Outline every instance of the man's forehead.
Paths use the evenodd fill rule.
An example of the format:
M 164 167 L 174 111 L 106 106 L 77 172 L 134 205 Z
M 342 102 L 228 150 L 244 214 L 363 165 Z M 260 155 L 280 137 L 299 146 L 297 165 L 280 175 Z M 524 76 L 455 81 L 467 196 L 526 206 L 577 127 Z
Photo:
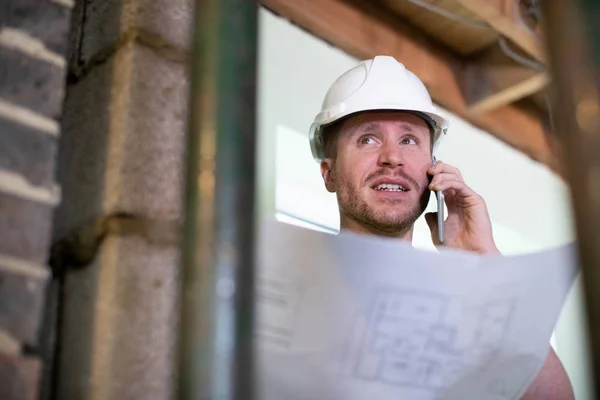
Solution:
M 353 131 L 357 130 L 362 131 L 375 131 L 380 129 L 384 126 L 396 126 L 404 130 L 413 132 L 416 131 L 430 132 L 427 123 L 421 118 L 411 113 L 396 111 L 392 111 L 390 112 L 366 112 L 355 116 L 345 121 L 343 128 L 348 128 Z

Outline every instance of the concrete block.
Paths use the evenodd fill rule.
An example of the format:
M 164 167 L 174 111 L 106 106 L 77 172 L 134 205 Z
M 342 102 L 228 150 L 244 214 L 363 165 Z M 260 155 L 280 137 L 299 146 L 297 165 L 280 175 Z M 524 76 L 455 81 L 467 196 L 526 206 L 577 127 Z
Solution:
M 60 114 L 63 99 L 65 75 L 64 68 L 30 56 L 19 51 L 0 46 L 0 95 L 2 99 L 52 118 L 57 118 Z
M 96 216 L 125 212 L 156 219 L 169 220 L 180 218 L 182 213 L 183 170 L 188 92 L 188 81 L 184 65 L 163 59 L 151 49 L 133 42 L 120 49 L 110 61 L 97 67 L 75 85 L 69 87 L 62 125 L 58 179 L 62 186 L 64 202 L 57 212 L 55 236 L 60 237 L 74 227 Z
M 30 345 L 36 345 L 38 330 L 41 320 L 41 312 L 45 296 L 46 278 L 30 276 L 5 270 L 0 266 L 0 329 L 8 333 L 20 342 L 24 342 Z
M 0 117 L 0 151 L 0 167 L 17 173 L 24 176 L 32 185 L 49 187 L 52 186 L 54 178 L 54 167 L 57 148 L 57 138 L 50 134 L 38 130 Z
M 71 9 L 67 6 L 54 1 L 24 0 L 3 0 L 3 7 L 6 7 L 1 20 L 0 25 L 20 29 L 32 36 L 42 41 L 48 49 L 65 56 L 67 49 L 67 40 L 69 32 Z
M 27 357 L 12 355 L 0 354 L 0 399 L 5 400 L 38 400 L 38 383 L 42 369 L 40 360 L 33 357 Z
M 182 214 L 182 204 L 184 171 L 185 141 L 187 121 L 188 79 L 185 66 L 177 63 L 167 61 L 157 56 L 154 51 L 139 45 L 132 45 L 130 102 L 125 125 L 111 133 L 121 147 L 113 146 L 109 149 L 108 158 L 118 160 L 118 163 L 109 163 L 107 173 L 107 193 L 105 205 L 109 210 L 115 209 L 149 216 L 159 219 L 179 219 Z
M 183 50 L 189 49 L 191 41 L 191 30 L 194 12 L 194 0 L 89 0 L 85 12 L 85 22 L 80 59 L 85 63 L 100 53 L 112 48 L 125 33 L 135 30 L 142 31 L 155 39 L 158 48 L 166 45 Z
M 115 58 L 93 69 L 82 79 L 75 84 L 68 85 L 65 98 L 64 110 L 61 122 L 61 135 L 59 139 L 56 178 L 61 185 L 63 202 L 56 207 L 53 227 L 55 239 L 61 239 L 73 229 L 102 215 L 103 194 L 104 192 L 107 149 L 109 145 L 109 133 L 111 121 L 111 111 L 126 106 L 129 90 L 127 82 L 118 81 L 119 75 L 112 67 L 116 64 L 126 65 L 125 61 L 117 62 L 117 58 L 126 58 L 123 53 L 117 53 Z M 111 110 L 111 102 L 115 103 Z
M 49 251 L 51 230 L 51 222 L 53 209 L 51 205 L 34 202 L 0 191 L 0 233 L 1 237 L 0 244 L 0 253 L 17 258 L 31 261 L 44 265 L 47 261 L 47 256 Z
M 66 279 L 62 338 L 63 344 L 59 369 L 58 398 L 65 399 L 99 398 L 129 400 L 146 399 L 167 399 L 172 398 L 178 317 L 179 282 L 178 265 L 178 247 L 153 247 L 140 238 L 132 237 L 107 237 L 95 262 L 86 269 L 70 272 Z

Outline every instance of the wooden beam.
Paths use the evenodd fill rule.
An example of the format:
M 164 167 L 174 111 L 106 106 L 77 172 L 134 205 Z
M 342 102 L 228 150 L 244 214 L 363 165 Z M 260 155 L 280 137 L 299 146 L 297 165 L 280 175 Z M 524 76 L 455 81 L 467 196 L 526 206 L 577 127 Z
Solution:
M 518 16 L 517 2 L 514 0 L 455 0 L 465 8 L 477 16 L 519 46 L 538 61 L 543 63 L 547 62 L 543 43 L 536 35 L 522 23 L 517 20 Z
M 600 123 L 599 119 L 600 99 L 598 89 L 600 85 L 600 65 L 598 57 L 600 8 L 598 1 L 551 1 L 541 1 L 545 17 L 544 22 L 547 31 L 549 56 L 554 79 L 553 91 L 556 97 L 557 119 L 559 123 L 558 136 L 563 145 L 572 213 L 575 224 L 577 263 L 579 267 L 583 292 L 581 309 L 585 314 L 579 329 L 585 329 L 586 356 L 579 365 L 586 365 L 585 390 L 591 393 L 600 394 L 600 246 L 600 207 Z
M 540 71 L 517 63 L 505 55 L 498 44 L 481 53 L 475 60 L 469 62 L 465 68 L 463 84 L 466 100 L 472 112 L 479 113 L 495 109 L 540 92 L 549 82 L 549 74 L 545 71 Z
M 261 0 L 262 4 L 276 13 L 353 56 L 362 59 L 371 58 L 376 55 L 391 55 L 420 77 L 428 89 L 434 101 L 443 107 L 483 129 L 534 159 L 547 165 L 556 171 L 557 167 L 546 140 L 543 127 L 538 116 L 513 105 L 507 105 L 490 112 L 478 114 L 472 112 L 467 105 L 460 82 L 462 78 L 462 63 L 450 54 L 436 47 L 424 39 L 422 35 L 392 18 L 390 14 L 373 9 L 365 10 L 341 0 Z M 370 3 L 363 2 L 363 6 L 368 7 Z
M 484 59 L 474 61 L 469 67 L 465 77 L 465 84 L 475 90 L 467 90 L 467 101 L 470 105 L 473 112 L 480 112 L 496 108 L 535 94 L 546 87 L 550 79 L 547 71 L 530 69 L 520 64 L 513 62 L 511 67 L 506 63 L 496 64 L 490 63 L 486 54 Z M 534 32 L 527 28 L 524 23 L 518 20 L 518 3 L 514 0 L 456 0 L 459 4 L 495 29 L 526 52 L 526 56 L 531 57 L 543 66 L 546 59 L 543 44 Z M 489 51 L 496 51 L 499 47 L 495 46 Z

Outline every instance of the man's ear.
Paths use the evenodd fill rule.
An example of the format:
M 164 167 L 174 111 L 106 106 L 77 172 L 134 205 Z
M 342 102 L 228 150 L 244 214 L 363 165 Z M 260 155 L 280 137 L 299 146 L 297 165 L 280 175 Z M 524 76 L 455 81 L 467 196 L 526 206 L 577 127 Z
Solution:
M 321 169 L 321 173 L 325 184 L 326 189 L 331 193 L 336 192 L 335 173 L 334 175 L 333 160 L 330 158 L 326 158 L 322 160 L 320 165 Z

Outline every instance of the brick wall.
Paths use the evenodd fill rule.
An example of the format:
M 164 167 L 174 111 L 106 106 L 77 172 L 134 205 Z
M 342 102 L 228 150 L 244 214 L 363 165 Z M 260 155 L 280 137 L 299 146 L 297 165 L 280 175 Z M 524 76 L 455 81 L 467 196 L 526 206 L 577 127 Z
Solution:
M 41 393 L 40 386 L 43 368 L 40 330 L 47 286 L 51 276 L 47 263 L 51 239 L 52 214 L 61 197 L 59 187 L 55 180 L 55 164 L 58 142 L 61 130 L 59 122 L 62 108 L 66 71 L 66 56 L 72 4 L 71 0 L 3 0 L 0 9 L 0 241 L 0 400 L 37 399 Z

